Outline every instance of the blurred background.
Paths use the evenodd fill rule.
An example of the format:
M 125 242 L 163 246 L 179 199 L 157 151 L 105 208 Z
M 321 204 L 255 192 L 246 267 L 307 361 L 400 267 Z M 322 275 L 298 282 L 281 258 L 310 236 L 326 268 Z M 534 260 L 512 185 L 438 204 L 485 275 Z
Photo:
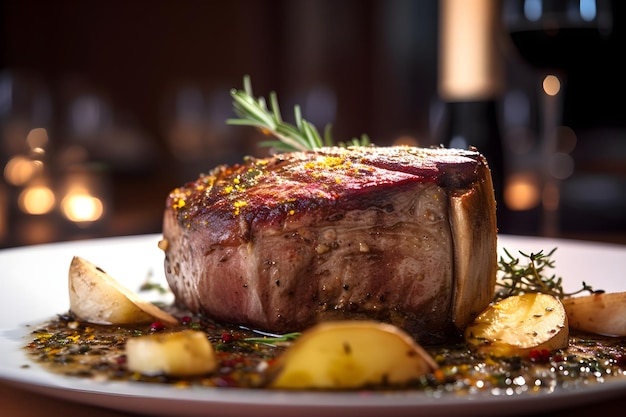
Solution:
M 1 0 L 0 9 L 0 163 L 3 169 L 0 184 L 0 248 L 86 238 L 160 232 L 165 199 L 170 190 L 221 163 L 235 163 L 245 155 L 263 156 L 269 151 L 258 146 L 259 133 L 250 128 L 226 126 L 225 120 L 233 115 L 230 88 L 241 88 L 244 74 L 249 74 L 257 96 L 276 91 L 287 119 L 296 103 L 301 105 L 304 117 L 320 128 L 331 122 L 335 139 L 346 140 L 366 132 L 377 146 L 394 144 L 476 146 L 486 155 L 501 181 L 499 202 L 500 232 L 626 243 L 626 125 L 625 2 L 594 0 L 341 0 L 252 0 L 216 1 L 182 0 L 85 1 Z

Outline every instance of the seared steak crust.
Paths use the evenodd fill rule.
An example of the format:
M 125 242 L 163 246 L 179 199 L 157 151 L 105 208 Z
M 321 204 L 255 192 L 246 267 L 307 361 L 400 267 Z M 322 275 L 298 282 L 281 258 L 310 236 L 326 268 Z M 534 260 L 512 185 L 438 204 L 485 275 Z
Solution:
M 403 147 L 358 147 L 345 149 L 332 147 L 314 151 L 280 154 L 264 159 L 248 158 L 240 164 L 217 167 L 207 174 L 172 191 L 167 198 L 163 226 L 166 276 L 178 302 L 192 311 L 217 320 L 276 332 L 299 331 L 320 321 L 341 318 L 373 318 L 394 323 L 406 329 L 423 341 L 433 341 L 462 325 L 486 306 L 492 294 L 495 275 L 495 206 L 489 173 L 484 157 L 473 151 Z M 455 252 L 455 230 L 459 223 L 451 213 L 455 206 L 471 211 L 473 227 L 486 228 L 486 232 L 473 233 L 481 242 L 487 261 L 469 264 L 472 282 L 459 284 L 455 264 L 461 262 Z M 465 311 L 454 304 L 461 299 L 471 304 Z M 457 287 L 461 287 L 465 294 L 457 295 Z

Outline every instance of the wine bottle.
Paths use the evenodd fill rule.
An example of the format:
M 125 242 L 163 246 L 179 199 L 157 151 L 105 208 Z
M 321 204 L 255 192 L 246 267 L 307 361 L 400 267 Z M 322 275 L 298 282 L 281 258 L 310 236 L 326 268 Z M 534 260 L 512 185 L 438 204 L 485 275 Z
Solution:
M 498 120 L 498 103 L 494 100 L 466 100 L 445 102 L 444 117 L 441 126 L 441 134 L 442 142 L 446 147 L 466 149 L 474 147 L 487 159 L 492 175 L 498 205 L 502 205 L 504 172 L 504 160 L 502 144 Z
M 443 146 L 463 149 L 476 148 L 487 159 L 492 175 L 497 206 L 499 231 L 505 232 L 507 228 L 508 216 L 504 200 L 504 179 L 505 171 L 503 145 L 499 121 L 499 103 L 504 87 L 503 57 L 497 45 L 500 23 L 500 14 L 499 3 L 492 0 L 475 0 L 470 2 L 463 0 L 440 0 L 440 37 L 438 93 L 443 106 L 443 113 L 435 136 Z

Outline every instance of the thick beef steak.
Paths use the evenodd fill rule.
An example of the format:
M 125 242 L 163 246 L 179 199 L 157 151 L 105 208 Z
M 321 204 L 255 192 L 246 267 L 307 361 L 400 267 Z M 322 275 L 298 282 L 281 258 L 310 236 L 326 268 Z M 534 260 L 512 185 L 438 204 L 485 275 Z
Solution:
M 478 152 L 437 148 L 391 147 L 328 147 L 313 151 L 285 153 L 262 159 L 248 158 L 233 166 L 219 166 L 196 180 L 172 191 L 167 198 L 164 216 L 162 248 L 165 252 L 165 272 L 178 304 L 215 320 L 276 332 L 300 331 L 322 320 L 370 318 L 390 322 L 408 330 L 421 342 L 434 342 L 463 327 L 491 301 L 497 266 L 495 204 L 490 172 L 485 160 Z

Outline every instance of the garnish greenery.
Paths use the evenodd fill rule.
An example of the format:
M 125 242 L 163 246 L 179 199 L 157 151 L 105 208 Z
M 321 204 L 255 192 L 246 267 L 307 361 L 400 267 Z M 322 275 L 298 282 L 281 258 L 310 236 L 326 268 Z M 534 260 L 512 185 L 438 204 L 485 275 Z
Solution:
M 244 341 L 254 343 L 274 344 L 284 342 L 292 341 L 298 338 L 302 334 L 299 332 L 291 332 L 293 333 L 279 334 L 281 335 L 275 334 L 266 334 L 260 337 L 250 337 L 243 339 Z
M 595 290 L 583 281 L 582 288 L 574 292 L 568 293 L 564 291 L 562 284 L 562 278 L 552 275 L 548 275 L 547 270 L 554 268 L 554 260 L 550 258 L 558 248 L 553 248 L 549 253 L 545 254 L 541 251 L 537 253 L 532 253 L 528 254 L 519 252 L 528 262 L 524 265 L 520 259 L 513 256 L 505 248 L 504 251 L 508 259 L 501 256 L 498 265 L 500 274 L 496 284 L 496 292 L 494 301 L 502 299 L 507 297 L 524 293 L 540 293 L 549 294 L 561 299 L 585 292 L 594 293 L 603 293 L 603 290 Z
M 300 106 L 296 105 L 294 109 L 295 124 L 288 123 L 282 118 L 276 92 L 272 91 L 269 95 L 269 107 L 264 97 L 255 97 L 252 90 L 250 78 L 247 74 L 243 79 L 244 89 L 240 90 L 234 89 L 230 91 L 233 98 L 233 109 L 238 118 L 229 119 L 225 122 L 231 125 L 254 126 L 266 134 L 275 136 L 277 140 L 263 141 L 258 145 L 272 148 L 280 152 L 314 150 L 326 146 L 367 146 L 371 144 L 369 137 L 363 134 L 360 138 L 354 138 L 346 143 L 342 142 L 335 144 L 331 134 L 331 124 L 326 125 L 323 138 L 316 127 L 302 117 Z

